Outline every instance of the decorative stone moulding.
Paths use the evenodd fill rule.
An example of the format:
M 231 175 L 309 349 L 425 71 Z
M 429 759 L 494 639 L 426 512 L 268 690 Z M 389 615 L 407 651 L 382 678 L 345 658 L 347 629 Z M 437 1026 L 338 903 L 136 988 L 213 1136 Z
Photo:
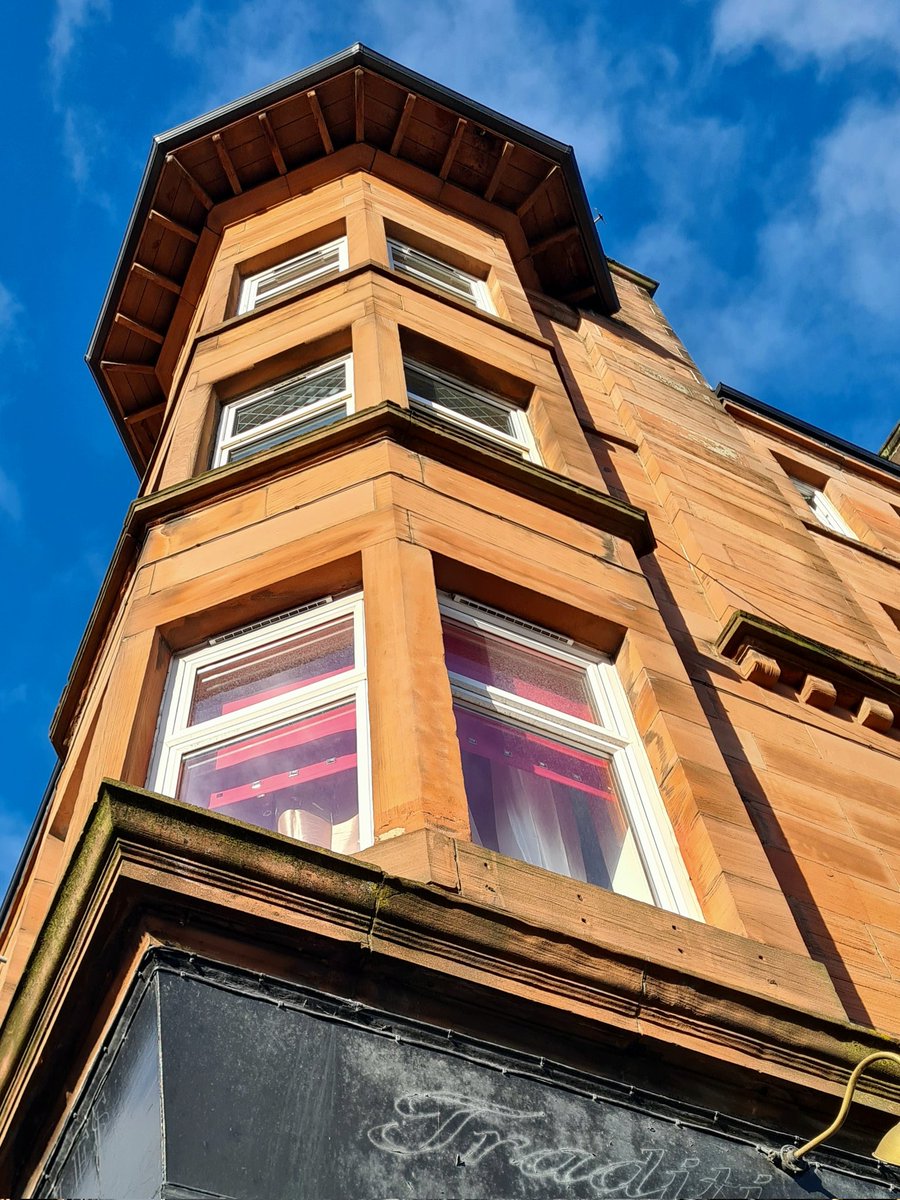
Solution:
M 744 678 L 753 683 L 766 688 L 772 688 L 779 682 L 781 671 L 776 660 L 746 645 L 739 653 L 736 660 L 739 669 Z
M 800 702 L 827 712 L 837 706 L 852 712 L 860 726 L 883 734 L 900 725 L 900 676 L 762 618 L 742 611 L 735 611 L 717 641 L 716 648 L 725 657 L 734 661 L 741 675 L 750 682 L 771 690 L 779 683 L 794 688 Z
M 802 702 L 825 711 L 829 710 L 835 705 L 837 698 L 837 688 L 828 680 L 811 674 L 806 677 L 800 691 L 800 698 Z
M 650 552 L 656 544 L 646 511 L 538 465 L 484 444 L 426 416 L 388 401 L 237 463 L 211 470 L 131 503 L 114 555 L 49 729 L 51 742 L 61 757 L 66 751 L 69 736 L 100 646 L 136 564 L 146 532 L 155 523 L 182 516 L 207 503 L 239 494 L 247 487 L 278 478 L 286 472 L 329 461 L 379 440 L 387 440 L 503 489 L 507 493 L 541 505 L 601 532 L 611 545 L 617 540 L 630 545 L 638 556 Z

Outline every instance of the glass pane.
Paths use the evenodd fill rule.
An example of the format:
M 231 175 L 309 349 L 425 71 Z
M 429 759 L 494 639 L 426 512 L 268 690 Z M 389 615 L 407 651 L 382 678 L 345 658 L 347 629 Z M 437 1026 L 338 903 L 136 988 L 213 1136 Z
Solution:
M 817 489 L 810 485 L 796 478 L 792 478 L 792 482 L 796 489 L 807 503 L 812 507 L 815 501 L 817 494 Z
M 428 256 L 416 252 L 408 248 L 392 246 L 394 267 L 398 270 L 417 276 L 470 303 L 476 303 L 474 283 L 450 266 Z
M 242 820 L 343 854 L 359 850 L 356 715 L 355 703 L 350 702 L 186 756 L 183 762 L 177 798 L 199 807 L 218 810 Z
M 267 435 L 263 435 L 246 443 L 232 447 L 227 452 L 225 462 L 230 463 L 242 461 L 255 454 L 276 447 L 303 435 L 308 434 L 336 422 L 346 415 L 346 402 L 338 406 L 316 414 L 312 417 L 298 420 Z
M 302 377 L 285 384 L 255 401 L 248 402 L 237 410 L 232 430 L 233 437 L 327 397 L 340 394 L 346 390 L 346 363 L 340 363 L 311 377 Z
M 261 277 L 257 286 L 256 302 L 260 303 L 271 295 L 301 284 L 306 280 L 332 270 L 338 270 L 340 265 L 339 248 L 335 247 L 324 254 L 317 250 L 280 265 Z
M 481 424 L 511 436 L 516 436 L 510 412 L 470 392 L 464 388 L 441 378 L 432 377 L 407 363 L 405 367 L 407 386 L 410 392 L 428 401 L 442 406 Z
M 197 672 L 188 726 L 227 714 L 269 698 L 331 677 L 354 668 L 353 617 L 348 615 L 203 668 Z
M 584 668 L 564 663 L 543 652 L 498 638 L 445 618 L 443 624 L 445 660 L 449 671 L 500 689 L 565 714 L 593 722 L 597 719 L 591 705 Z
M 456 706 L 457 725 L 473 840 L 484 847 L 545 869 L 653 903 L 654 899 L 623 807 L 618 795 L 609 761 L 602 756 L 579 750 Z

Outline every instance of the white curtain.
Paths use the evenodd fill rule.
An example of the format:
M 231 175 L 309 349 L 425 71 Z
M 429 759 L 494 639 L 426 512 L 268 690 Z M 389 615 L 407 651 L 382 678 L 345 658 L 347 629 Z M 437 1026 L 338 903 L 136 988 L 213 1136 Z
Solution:
M 586 880 L 586 873 L 577 830 L 561 823 L 552 783 L 526 771 L 491 762 L 490 766 L 498 844 L 497 849 L 501 853 L 576 879 Z

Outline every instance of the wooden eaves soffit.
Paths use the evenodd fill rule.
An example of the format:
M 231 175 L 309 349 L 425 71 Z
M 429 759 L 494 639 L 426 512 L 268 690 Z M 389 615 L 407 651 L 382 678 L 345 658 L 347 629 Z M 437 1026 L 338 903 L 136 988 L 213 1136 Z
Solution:
M 307 70 L 155 138 L 132 215 L 86 358 L 137 471 L 145 470 L 160 430 L 176 354 L 168 350 L 194 310 L 219 233 L 229 221 L 281 202 L 329 178 L 365 169 L 502 233 L 526 285 L 565 302 L 610 315 L 620 307 L 571 148 L 516 123 L 414 73 L 358 43 Z

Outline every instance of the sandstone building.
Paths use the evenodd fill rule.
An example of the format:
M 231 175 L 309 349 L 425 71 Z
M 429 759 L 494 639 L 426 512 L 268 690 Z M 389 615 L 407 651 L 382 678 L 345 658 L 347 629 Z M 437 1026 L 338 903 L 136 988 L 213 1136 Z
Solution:
M 725 385 L 711 392 L 654 301 L 654 282 L 604 257 L 571 150 L 358 46 L 295 77 L 157 138 L 89 352 L 89 364 L 142 481 L 51 728 L 60 760 L 7 897 L 0 926 L 0 1194 L 116 1197 L 898 1195 L 900 1175 L 868 1154 L 900 1112 L 900 1073 L 885 1060 L 863 1075 L 845 1128 L 793 1176 L 763 1154 L 827 1126 L 853 1066 L 900 1035 L 900 464 L 834 438 Z

